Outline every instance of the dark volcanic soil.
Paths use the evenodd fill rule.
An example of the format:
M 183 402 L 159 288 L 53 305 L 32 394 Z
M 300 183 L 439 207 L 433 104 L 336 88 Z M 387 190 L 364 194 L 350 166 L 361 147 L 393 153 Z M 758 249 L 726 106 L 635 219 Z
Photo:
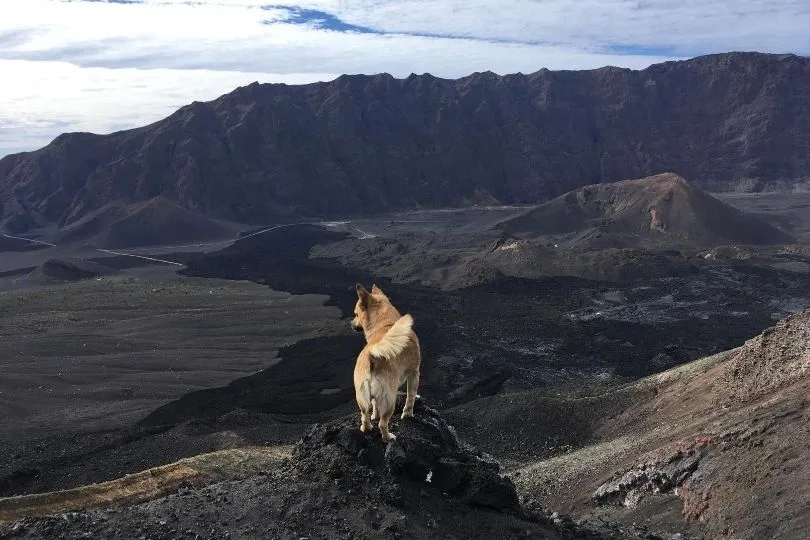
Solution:
M 390 222 L 383 229 L 411 228 L 400 236 L 374 239 L 374 227 L 294 225 L 244 239 L 219 252 L 175 254 L 188 265 L 178 281 L 145 284 L 131 277 L 108 277 L 27 293 L 3 293 L 3 378 L 0 383 L 4 438 L 0 443 L 0 496 L 70 488 L 115 478 L 203 452 L 295 442 L 313 424 L 355 414 L 350 372 L 363 339 L 347 327 L 357 281 L 381 286 L 401 311 L 413 313 L 424 352 L 420 393 L 462 430 L 461 435 L 514 464 L 559 459 L 598 440 L 604 417 L 618 415 L 651 391 L 612 393 L 616 386 L 743 343 L 779 318 L 810 305 L 810 283 L 803 272 L 774 267 L 774 253 L 739 245 L 686 253 L 645 250 L 635 259 L 622 249 L 591 252 L 595 268 L 620 267 L 610 281 L 564 276 L 525 278 L 504 275 L 480 254 L 496 248 L 518 268 L 530 268 L 522 258 L 541 260 L 553 247 L 517 249 L 509 239 L 481 230 L 426 235 L 415 225 Z M 417 495 L 406 509 L 391 505 L 384 491 L 348 488 L 338 476 L 323 484 L 322 465 L 334 462 L 365 479 L 389 478 L 385 457 L 367 466 L 347 460 L 330 442 L 308 440 L 296 459 L 266 477 L 193 490 L 118 513 L 83 513 L 25 524 L 27 534 L 97 532 L 102 536 L 131 528 L 156 539 L 188 530 L 212 538 L 228 528 L 232 535 L 248 537 L 257 530 L 317 537 L 336 525 L 361 537 L 392 534 L 390 523 L 404 536 L 423 537 L 450 529 L 486 531 L 483 518 L 459 496 Z M 546 518 L 529 518 L 523 511 L 486 518 L 516 537 L 551 526 Z M 805 264 L 809 257 L 799 245 L 778 251 L 785 263 Z M 456 278 L 459 264 L 481 279 L 443 289 L 438 286 Z M 331 509 L 311 523 L 302 518 L 312 498 Z M 134 259 L 119 257 L 99 261 L 126 272 Z M 202 279 L 249 280 L 267 286 L 265 300 L 255 285 Z M 347 432 L 353 417 L 334 423 L 339 435 Z M 365 448 L 371 456 L 384 452 L 371 440 Z M 435 510 L 436 530 L 421 516 Z M 603 395 L 571 403 L 570 395 Z M 285 293 L 327 295 L 319 297 L 290 297 Z M 551 472 L 565 479 L 569 468 Z M 262 521 L 269 507 L 273 523 Z M 650 270 L 649 257 L 662 261 Z M 567 262 L 582 270 L 581 259 Z M 301 469 L 310 457 L 314 468 Z M 524 414 L 525 399 L 533 412 Z
M 421 393 L 442 409 L 505 392 L 538 389 L 549 394 L 598 391 L 737 345 L 810 299 L 810 285 L 801 275 L 748 266 L 718 266 L 707 263 L 688 276 L 609 283 L 561 277 L 530 280 L 501 277 L 488 284 L 448 291 L 412 284 L 376 280 L 403 312 L 412 312 L 425 352 Z M 252 322 L 232 336 L 238 342 L 242 332 L 251 331 L 250 357 L 265 355 L 264 370 L 219 387 L 210 380 L 179 397 L 162 392 L 149 402 L 157 407 L 143 417 L 137 430 L 181 426 L 199 421 L 217 423 L 233 409 L 243 409 L 277 422 L 261 433 L 277 442 L 290 442 L 313 422 L 325 420 L 353 409 L 351 370 L 363 338 L 350 331 L 345 321 L 282 348 L 276 364 L 271 350 L 257 350 Z M 200 276 L 251 280 L 297 294 L 310 293 L 326 294 L 347 318 L 355 300 L 354 283 L 375 281 L 365 271 L 341 265 L 333 260 L 306 257 L 312 245 L 345 240 L 345 235 L 313 226 L 298 226 L 248 238 L 216 254 L 192 258 L 183 273 Z M 41 451 L 9 441 L 7 455 L 2 476 L 27 478 L 7 485 L 6 494 L 74 486 L 91 481 L 109 480 L 121 472 L 134 472 L 163 458 L 146 456 L 154 444 L 122 442 L 132 434 L 126 429 L 114 433 L 104 459 L 121 464 L 110 468 L 99 467 L 93 435 L 79 436 L 68 448 L 53 455 L 55 443 L 40 440 Z M 542 431 L 536 440 L 521 441 L 509 457 L 531 455 L 530 449 L 558 448 L 567 444 L 568 436 Z M 186 456 L 195 447 L 170 438 L 162 439 L 167 457 Z M 460 408 L 453 420 L 471 428 L 470 436 L 478 438 L 495 427 L 470 424 Z M 217 315 L 217 324 L 230 325 L 233 314 Z M 217 449 L 211 437 L 200 448 Z M 33 480 L 26 470 L 37 470 L 39 477 Z M 214 347 L 204 357 L 218 358 Z M 245 354 L 237 344 L 235 359 Z M 140 458 L 119 459 L 131 452 Z M 212 336 L 212 347 L 224 338 Z M 288 324 L 304 324 L 296 318 Z
M 324 334 L 335 334 L 345 328 L 336 309 L 323 306 L 324 297 L 292 296 L 252 284 L 179 277 L 154 279 L 119 275 L 26 291 L 0 293 L 2 375 L 0 385 L 0 495 L 70 487 L 111 478 L 198 452 L 239 443 L 239 436 L 226 433 L 235 426 L 219 427 L 216 434 L 191 435 L 195 428 L 150 432 L 129 427 L 158 407 L 185 394 L 221 385 L 257 372 L 277 362 L 277 352 L 298 341 Z M 264 441 L 294 440 L 303 429 L 274 424 L 263 417 L 250 426 L 266 424 L 273 433 Z M 310 384 L 315 394 L 332 389 L 332 383 L 321 386 Z
M 506 370 L 514 386 L 542 384 L 545 369 L 594 369 L 634 377 L 661 369 L 652 361 L 679 363 L 734 346 L 782 317 L 791 299 L 810 297 L 810 286 L 801 275 L 747 267 L 732 268 L 702 265 L 685 276 L 611 283 L 563 277 L 530 280 L 502 277 L 488 283 L 450 291 L 375 278 L 402 311 L 412 312 L 429 357 L 424 369 L 429 370 L 426 385 L 435 380 L 437 395 L 445 395 L 448 387 L 455 389 L 470 381 L 468 375 L 478 370 Z M 355 300 L 354 283 L 373 281 L 364 268 L 346 267 L 331 259 L 301 257 L 315 244 L 328 251 L 329 241 L 341 241 L 343 235 L 312 227 L 298 227 L 248 239 L 249 245 L 238 242 L 223 252 L 190 262 L 185 274 L 257 281 L 278 290 L 324 294 L 348 316 Z M 424 260 L 419 252 L 403 254 L 413 266 Z M 542 374 L 536 378 L 525 371 Z

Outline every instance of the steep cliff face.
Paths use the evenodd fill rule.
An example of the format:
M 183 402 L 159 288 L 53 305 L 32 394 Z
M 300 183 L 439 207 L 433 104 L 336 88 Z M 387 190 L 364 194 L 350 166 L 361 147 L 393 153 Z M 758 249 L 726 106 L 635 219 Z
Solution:
M 541 202 L 583 185 L 610 182 L 671 171 L 714 190 L 758 190 L 810 181 L 810 59 L 791 55 L 730 53 L 656 65 L 640 71 L 612 68 L 584 71 L 541 71 L 528 75 L 475 74 L 453 81 L 426 75 L 395 79 L 388 75 L 343 76 L 331 82 L 297 86 L 253 83 L 207 103 L 194 103 L 149 126 L 103 136 L 84 133 L 64 134 L 39 151 L 8 156 L 0 160 L 0 199 L 4 224 L 19 230 L 39 221 L 68 224 L 116 199 L 135 202 L 163 195 L 190 210 L 220 218 L 251 222 L 288 216 L 335 215 L 423 206 L 440 206 L 480 202 L 527 203 Z

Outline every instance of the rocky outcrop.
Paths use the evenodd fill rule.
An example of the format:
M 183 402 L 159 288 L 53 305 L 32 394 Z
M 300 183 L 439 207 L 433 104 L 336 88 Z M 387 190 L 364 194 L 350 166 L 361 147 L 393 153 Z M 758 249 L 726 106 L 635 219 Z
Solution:
M 686 451 L 678 451 L 661 460 L 652 460 L 643 464 L 639 464 L 604 483 L 593 493 L 592 498 L 596 504 L 617 503 L 629 508 L 636 507 L 647 494 L 659 494 L 677 492 L 697 469 L 704 454 L 699 448 L 691 448 Z
M 735 402 L 747 402 L 771 393 L 804 377 L 810 376 L 810 310 L 805 310 L 780 321 L 773 327 L 748 341 L 729 359 L 722 375 L 726 390 L 725 395 L 719 398 Z
M 413 420 L 400 422 L 397 440 L 384 444 L 376 431 L 369 436 L 358 430 L 356 417 L 347 417 L 339 421 L 315 426 L 296 446 L 293 454 L 296 470 L 306 475 L 317 473 L 354 483 L 360 481 L 365 489 L 379 492 L 381 497 L 396 505 L 407 504 L 406 499 L 424 489 L 436 490 L 475 506 L 514 512 L 519 506 L 515 485 L 509 479 L 499 475 L 499 464 L 493 458 L 475 450 L 460 439 L 453 428 L 438 413 L 418 400 Z
M 579 187 L 672 171 L 714 190 L 760 190 L 791 186 L 810 180 L 810 107 L 810 59 L 791 55 L 728 53 L 660 64 L 638 71 L 610 67 L 585 71 L 550 71 L 502 76 L 481 72 L 453 81 L 426 75 L 395 79 L 388 75 L 342 76 L 331 82 L 299 86 L 251 84 L 207 103 L 194 103 L 149 126 L 103 136 L 86 133 L 62 134 L 42 150 L 8 156 L 0 160 L 0 214 L 6 228 L 20 232 L 42 222 L 69 224 L 113 201 L 137 202 L 163 195 L 186 208 L 210 217 L 259 222 L 292 216 L 346 215 L 359 212 L 478 203 L 538 203 Z

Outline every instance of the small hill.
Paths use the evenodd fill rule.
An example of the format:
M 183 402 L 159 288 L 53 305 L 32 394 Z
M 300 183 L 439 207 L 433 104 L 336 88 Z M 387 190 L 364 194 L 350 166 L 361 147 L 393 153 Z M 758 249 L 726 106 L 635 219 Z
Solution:
M 87 241 L 98 247 L 110 249 L 209 241 L 234 238 L 237 232 L 235 227 L 226 223 L 194 213 L 163 196 L 159 196 L 143 202 L 125 205 L 118 203 L 110 204 L 65 227 L 59 241 Z
M 27 275 L 25 279 L 31 283 L 41 285 L 72 282 L 107 275 L 114 274 L 115 270 L 97 263 L 80 259 L 70 258 L 54 258 L 46 261 Z
M 512 234 L 527 235 L 573 234 L 573 244 L 598 248 L 623 246 L 633 241 L 664 242 L 704 245 L 715 245 L 721 243 L 737 243 L 758 245 L 794 242 L 791 236 L 758 217 L 746 214 L 693 186 L 676 174 L 666 173 L 640 179 L 585 186 L 570 192 L 532 209 L 522 215 L 497 225 Z

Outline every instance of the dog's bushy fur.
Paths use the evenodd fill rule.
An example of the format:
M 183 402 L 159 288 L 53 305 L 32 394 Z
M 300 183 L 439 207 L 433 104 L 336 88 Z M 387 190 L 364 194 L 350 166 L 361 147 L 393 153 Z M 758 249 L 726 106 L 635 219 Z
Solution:
M 371 431 L 371 420 L 379 419 L 379 427 L 383 440 L 388 441 L 396 439 L 388 427 L 395 408 L 397 393 L 403 383 L 407 385 L 407 396 L 401 419 L 411 417 L 419 383 L 421 356 L 419 341 L 413 329 L 413 317 L 408 314 L 402 316 L 382 291 L 375 284 L 370 292 L 358 283 L 356 287 L 358 297 L 351 326 L 356 330 L 364 332 L 367 343 L 357 358 L 354 373 L 354 384 L 361 417 L 360 427 L 363 432 Z

